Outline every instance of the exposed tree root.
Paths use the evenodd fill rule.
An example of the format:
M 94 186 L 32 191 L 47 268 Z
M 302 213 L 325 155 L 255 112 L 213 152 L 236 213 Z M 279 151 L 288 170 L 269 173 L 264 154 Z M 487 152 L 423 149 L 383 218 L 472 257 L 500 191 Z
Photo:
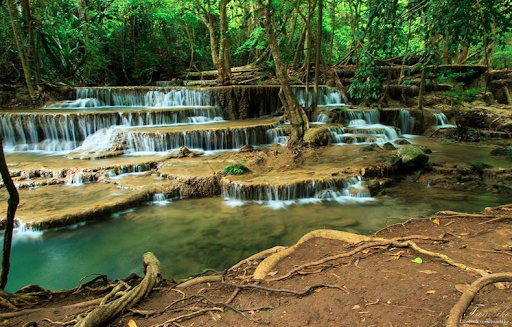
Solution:
M 120 313 L 131 308 L 150 293 L 155 286 L 161 282 L 161 268 L 160 263 L 156 257 L 150 252 L 148 252 L 143 255 L 143 261 L 146 271 L 146 275 L 139 285 L 126 292 L 119 298 L 113 301 L 98 307 L 78 322 L 75 326 L 80 327 L 102 326 L 104 325 Z M 111 292 L 106 296 L 111 298 L 114 292 Z
M 174 325 L 175 322 L 179 322 L 185 320 L 190 319 L 194 317 L 199 316 L 205 313 L 209 312 L 218 311 L 223 312 L 223 310 L 224 309 L 215 307 L 216 308 L 213 308 L 201 309 L 188 314 L 182 315 L 168 320 L 163 323 L 155 325 L 154 327 L 166 327 Z
M 306 234 L 294 245 L 286 249 L 284 249 L 268 257 L 259 264 L 254 273 L 253 278 L 257 280 L 264 279 L 274 266 L 280 261 L 294 252 L 299 245 L 313 238 L 322 238 L 338 240 L 353 244 L 356 244 L 362 242 L 385 241 L 385 239 L 366 236 L 340 231 L 328 230 L 317 230 Z
M 275 281 L 285 279 L 306 268 L 326 263 L 326 262 L 354 255 L 366 249 L 377 246 L 388 246 L 396 242 L 413 239 L 432 240 L 442 241 L 440 239 L 416 235 L 399 238 L 388 239 L 364 236 L 340 231 L 324 230 L 319 230 L 308 233 L 303 237 L 293 246 L 285 250 L 279 252 L 267 258 L 257 267 L 253 278 L 259 280 L 264 279 L 273 267 L 280 261 L 294 252 L 299 245 L 312 238 L 324 238 L 342 241 L 352 244 L 355 244 L 363 242 L 369 242 L 360 246 L 351 251 L 324 258 L 314 262 L 307 263 L 294 269 L 282 276 L 266 280 L 268 281 Z
M 458 302 L 452 307 L 447 323 L 447 327 L 456 327 L 460 325 L 462 319 L 465 312 L 476 295 L 483 287 L 489 284 L 494 284 L 504 282 L 512 282 L 512 273 L 508 272 L 509 273 L 500 273 L 488 275 L 480 278 L 471 284 L 467 291 L 463 293 Z
M 272 254 L 279 252 L 286 249 L 286 247 L 280 246 L 275 246 L 275 247 L 262 251 L 251 256 L 241 261 L 233 266 L 229 269 L 227 270 L 234 270 L 246 263 L 252 261 L 261 260 L 259 259 L 265 258 Z
M 195 285 L 202 283 L 215 282 L 217 282 L 221 280 L 221 276 L 219 275 L 211 275 L 209 276 L 205 276 L 194 278 L 177 285 L 176 288 L 181 289 Z

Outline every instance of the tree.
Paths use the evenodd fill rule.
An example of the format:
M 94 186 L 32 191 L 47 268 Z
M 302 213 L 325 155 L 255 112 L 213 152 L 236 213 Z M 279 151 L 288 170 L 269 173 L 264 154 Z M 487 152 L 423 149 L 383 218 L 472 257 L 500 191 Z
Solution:
M 292 128 L 289 144 L 290 147 L 295 147 L 302 144 L 304 134 L 309 127 L 309 122 L 307 116 L 302 107 L 298 103 L 290 85 L 285 63 L 283 61 L 280 49 L 276 37 L 274 24 L 272 20 L 272 0 L 268 0 L 265 4 L 260 0 L 258 0 L 259 7 L 261 11 L 261 18 L 265 29 L 269 44 L 270 49 L 274 60 L 277 76 L 281 86 L 282 100 L 286 115 L 290 121 Z
M 6 222 L 2 254 L 2 263 L 0 277 L 0 289 L 4 290 L 8 280 L 8 276 L 10 268 L 10 260 L 12 240 L 14 225 L 14 219 L 16 210 L 19 203 L 19 194 L 10 176 L 3 149 L 3 139 L 0 135 L 0 173 L 5 186 L 9 194 Z

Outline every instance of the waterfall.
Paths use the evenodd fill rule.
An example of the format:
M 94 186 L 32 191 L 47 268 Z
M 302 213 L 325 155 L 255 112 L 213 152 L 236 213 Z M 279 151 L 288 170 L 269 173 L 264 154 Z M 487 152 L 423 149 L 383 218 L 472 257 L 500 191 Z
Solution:
M 280 128 L 273 128 L 266 131 L 267 142 L 264 143 L 269 144 L 278 144 L 284 146 L 286 146 L 288 140 L 284 129 Z
M 17 242 L 20 239 L 36 239 L 40 238 L 43 234 L 43 231 L 37 230 L 38 229 L 32 227 L 28 227 L 27 224 L 20 219 L 16 218 L 14 223 L 13 238 L 13 243 Z
M 399 115 L 398 123 L 402 134 L 412 134 L 414 130 L 414 125 L 415 121 L 409 111 L 405 110 L 400 110 Z
M 341 95 L 339 91 L 333 88 L 323 86 L 319 87 L 318 102 L 318 106 L 344 106 L 341 100 Z M 301 106 L 305 106 L 306 103 L 305 88 L 300 87 L 296 87 L 292 89 L 298 101 Z M 313 95 L 314 89 L 311 87 L 308 93 L 308 105 L 311 106 L 313 102 Z
M 329 116 L 328 115 L 324 113 L 319 113 L 321 114 L 318 114 L 316 121 L 316 123 L 325 124 L 328 122 L 329 118 Z
M 361 144 L 376 143 L 380 144 L 392 141 L 399 137 L 398 133 L 394 127 L 387 126 L 379 123 L 380 115 L 379 111 L 365 111 L 345 110 L 345 116 L 349 126 L 345 128 L 337 127 L 328 128 L 329 130 L 333 144 Z
M 164 193 L 157 193 L 153 195 L 153 199 L 152 204 L 159 205 L 165 205 L 172 202 L 169 198 L 168 200 L 166 196 Z
M 289 204 L 299 202 L 303 203 L 307 202 L 336 201 L 341 203 L 354 202 L 365 202 L 373 199 L 366 188 L 362 186 L 362 180 L 359 176 L 358 178 L 352 178 L 347 182 L 339 180 L 305 181 L 287 185 L 271 185 L 267 184 L 261 185 L 248 185 L 234 182 L 224 185 L 222 189 L 224 197 L 228 203 L 233 206 L 241 205 L 246 201 L 265 202 L 275 208 L 280 208 Z
M 444 113 L 436 113 L 434 114 L 436 122 L 436 127 L 439 128 L 456 128 L 456 126 L 451 124 L 450 124 L 448 119 Z
M 13 113 L 0 114 L 0 124 L 6 152 L 19 151 L 43 151 L 50 152 L 71 151 L 82 145 L 82 142 L 98 132 L 107 129 L 112 126 L 146 126 L 205 123 L 210 123 L 223 121 L 221 108 L 190 108 L 175 110 L 150 110 L 107 112 L 103 111 L 91 113 L 41 113 L 37 114 Z
M 210 92 L 204 92 L 200 90 L 183 88 L 165 88 L 161 87 L 149 88 L 140 87 L 126 88 L 115 87 L 111 88 L 103 87 L 97 87 L 93 88 L 78 88 L 76 92 L 77 99 L 72 101 L 65 101 L 53 104 L 48 108 L 55 109 L 62 109 L 77 108 L 81 109 L 111 107 L 139 107 L 152 108 L 175 107 L 201 107 L 214 105 Z

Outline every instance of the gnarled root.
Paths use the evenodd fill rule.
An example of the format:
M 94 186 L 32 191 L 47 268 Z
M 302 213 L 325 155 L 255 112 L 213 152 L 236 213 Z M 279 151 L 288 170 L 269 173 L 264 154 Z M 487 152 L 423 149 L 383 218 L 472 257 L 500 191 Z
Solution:
M 476 295 L 482 288 L 489 284 L 495 283 L 508 282 L 512 282 L 512 273 L 508 272 L 509 273 L 501 273 L 491 274 L 480 278 L 471 284 L 467 291 L 462 295 L 457 303 L 453 307 L 450 311 L 450 314 L 447 323 L 447 327 L 456 327 L 460 325 L 460 322 L 465 312 Z
M 354 244 L 362 242 L 377 241 L 382 241 L 386 239 L 376 238 L 350 233 L 341 231 L 329 230 L 317 230 L 306 234 L 294 245 L 286 249 L 284 249 L 268 257 L 259 264 L 254 273 L 253 278 L 259 280 L 264 279 L 273 267 L 280 261 L 294 252 L 300 244 L 314 238 L 321 238 L 338 240 Z
M 141 283 L 132 289 L 122 293 L 121 297 L 109 303 L 105 303 L 94 310 L 78 322 L 75 326 L 81 327 L 102 326 L 104 325 L 122 312 L 135 306 L 138 302 L 149 294 L 155 286 L 159 284 L 162 280 L 160 263 L 153 253 L 148 252 L 143 255 L 143 263 L 147 272 Z M 117 296 L 111 292 L 105 298 L 112 298 Z M 115 288 L 116 292 L 120 288 Z

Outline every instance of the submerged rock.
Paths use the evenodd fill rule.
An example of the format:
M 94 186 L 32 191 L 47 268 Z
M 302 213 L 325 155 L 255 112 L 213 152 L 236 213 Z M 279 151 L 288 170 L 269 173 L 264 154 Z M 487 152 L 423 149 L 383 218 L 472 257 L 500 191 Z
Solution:
M 395 144 L 400 145 L 409 145 L 411 144 L 408 140 L 404 139 L 398 139 L 394 141 Z

